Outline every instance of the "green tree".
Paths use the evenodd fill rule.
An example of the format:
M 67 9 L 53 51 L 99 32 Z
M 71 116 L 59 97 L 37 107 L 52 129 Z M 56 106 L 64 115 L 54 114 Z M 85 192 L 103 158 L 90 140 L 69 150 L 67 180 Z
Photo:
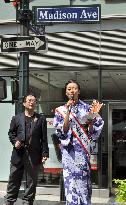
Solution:
M 112 180 L 114 181 L 117 186 L 115 189 L 115 196 L 116 196 L 115 200 L 118 202 L 120 202 L 120 204 L 125 205 L 126 205 L 126 179 L 123 180 L 117 179 Z

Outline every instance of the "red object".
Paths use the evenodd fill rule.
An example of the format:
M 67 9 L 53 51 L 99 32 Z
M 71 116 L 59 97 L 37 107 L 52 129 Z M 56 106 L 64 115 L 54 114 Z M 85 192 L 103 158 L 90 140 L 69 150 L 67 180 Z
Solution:
M 98 170 L 97 164 L 91 164 L 91 170 Z
M 62 168 L 44 168 L 44 173 L 48 173 L 57 174 L 61 172 L 62 170 Z
M 20 0 L 15 0 L 13 3 L 14 8 L 15 7 L 19 6 L 20 2 Z

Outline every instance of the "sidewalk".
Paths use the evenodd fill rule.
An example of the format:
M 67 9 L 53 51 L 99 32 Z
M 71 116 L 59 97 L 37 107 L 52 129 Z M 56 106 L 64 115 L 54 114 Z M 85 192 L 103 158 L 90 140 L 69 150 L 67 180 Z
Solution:
M 65 205 L 65 202 L 60 202 L 60 197 L 59 195 L 49 194 L 37 194 L 36 197 L 34 204 L 35 205 Z M 114 205 L 115 203 L 113 199 L 114 198 L 107 198 L 101 197 L 103 198 L 96 197 L 92 197 L 92 205 Z M 4 201 L 4 196 L 6 193 L 6 185 L 8 184 L 0 182 L 0 205 L 2 205 Z M 22 205 L 22 201 L 19 197 L 17 201 L 15 204 L 16 205 Z

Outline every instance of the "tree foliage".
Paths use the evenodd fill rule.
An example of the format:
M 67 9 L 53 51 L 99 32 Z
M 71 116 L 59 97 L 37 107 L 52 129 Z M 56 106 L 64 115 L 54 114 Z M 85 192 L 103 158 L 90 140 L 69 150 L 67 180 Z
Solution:
M 116 196 L 115 200 L 118 202 L 120 202 L 120 204 L 125 205 L 126 205 L 126 179 L 123 180 L 117 179 L 112 180 L 114 181 L 117 186 L 115 189 L 115 196 Z

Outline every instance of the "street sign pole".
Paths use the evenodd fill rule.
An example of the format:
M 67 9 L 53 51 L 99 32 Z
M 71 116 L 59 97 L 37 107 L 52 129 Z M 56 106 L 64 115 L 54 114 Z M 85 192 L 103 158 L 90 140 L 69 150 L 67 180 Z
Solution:
M 23 110 L 23 96 L 24 96 L 28 93 L 29 87 L 29 52 L 20 52 L 19 67 L 19 101 L 18 112 L 22 112 Z M 20 35 L 23 36 L 29 36 L 29 20 L 27 17 L 26 19 L 22 19 L 20 27 Z M 29 10 L 29 0 L 22 0 L 20 5 L 20 9 L 22 9 L 22 11 Z
M 22 112 L 23 110 L 23 97 L 28 93 L 29 87 L 29 52 L 20 52 L 19 67 L 19 97 L 18 108 L 18 112 Z M 20 35 L 23 36 L 29 36 L 29 19 L 24 17 L 20 23 Z M 29 10 L 29 0 L 22 0 L 20 5 L 20 9 L 22 9 L 22 11 Z M 27 186 L 27 174 L 25 171 L 24 176 L 24 178 L 22 182 L 22 184 L 24 187 L 24 191 L 26 190 Z M 24 184 L 23 182 L 24 180 Z

